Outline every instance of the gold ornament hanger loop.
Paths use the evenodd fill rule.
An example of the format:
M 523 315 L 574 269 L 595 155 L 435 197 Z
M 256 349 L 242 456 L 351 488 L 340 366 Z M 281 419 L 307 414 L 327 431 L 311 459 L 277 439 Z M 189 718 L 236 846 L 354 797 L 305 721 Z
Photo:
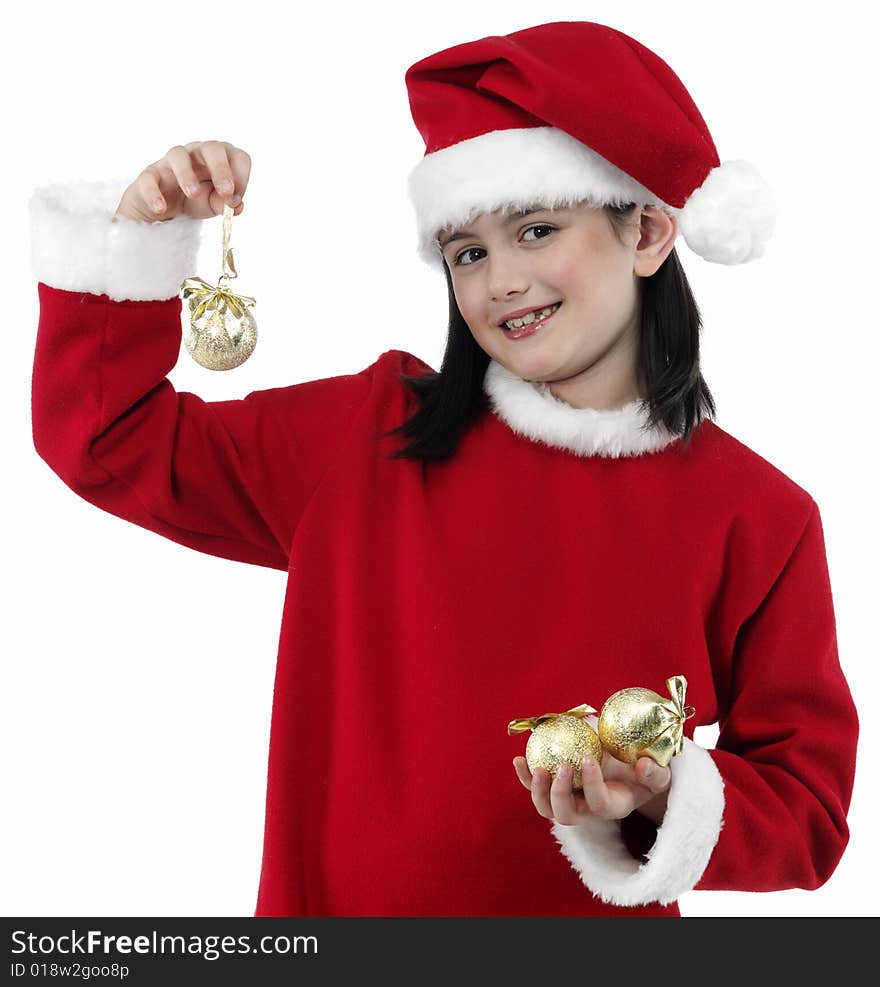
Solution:
M 232 219 L 235 211 L 228 204 L 224 204 L 222 235 L 222 260 L 221 264 L 223 272 L 219 280 L 234 278 L 238 277 L 230 244 Z M 227 272 L 227 265 L 229 270 L 231 274 Z

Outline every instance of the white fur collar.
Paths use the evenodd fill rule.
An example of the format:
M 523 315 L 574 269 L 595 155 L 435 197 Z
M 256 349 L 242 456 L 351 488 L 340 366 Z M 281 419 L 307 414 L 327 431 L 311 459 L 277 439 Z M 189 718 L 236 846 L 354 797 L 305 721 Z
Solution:
M 658 451 L 679 438 L 661 425 L 648 428 L 647 415 L 638 399 L 616 409 L 575 408 L 554 397 L 546 384 L 527 381 L 517 376 L 495 360 L 491 360 L 484 379 L 484 388 L 497 415 L 518 434 L 554 447 L 568 450 L 579 456 L 597 455 L 616 458 Z

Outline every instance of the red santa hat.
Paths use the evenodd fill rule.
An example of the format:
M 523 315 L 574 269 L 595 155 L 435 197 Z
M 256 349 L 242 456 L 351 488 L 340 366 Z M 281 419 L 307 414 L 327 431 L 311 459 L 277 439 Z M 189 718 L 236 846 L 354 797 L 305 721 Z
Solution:
M 584 201 L 595 207 L 632 202 L 659 207 L 675 217 L 688 247 L 708 261 L 731 265 L 760 258 L 776 220 L 772 191 L 754 167 L 743 159 L 721 162 L 706 124 L 680 79 L 664 61 L 633 38 L 599 23 L 565 21 L 544 24 L 500 36 L 492 36 L 444 49 L 411 65 L 405 77 L 413 119 L 426 144 L 425 155 L 409 175 L 409 194 L 417 215 L 419 255 L 441 271 L 443 260 L 437 238 L 441 230 L 460 226 L 479 213 L 530 206 L 561 207 Z

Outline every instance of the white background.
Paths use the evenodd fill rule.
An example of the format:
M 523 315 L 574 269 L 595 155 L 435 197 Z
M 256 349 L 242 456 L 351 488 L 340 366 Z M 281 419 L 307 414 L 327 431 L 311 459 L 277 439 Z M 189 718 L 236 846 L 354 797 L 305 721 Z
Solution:
M 285 574 L 201 555 L 102 512 L 73 495 L 34 452 L 30 429 L 30 380 L 39 304 L 28 262 L 27 201 L 34 186 L 74 178 L 133 178 L 174 144 L 217 138 L 244 148 L 253 156 L 251 182 L 232 236 L 242 291 L 258 299 L 259 346 L 247 364 L 229 374 L 204 371 L 184 351 L 170 378 L 177 388 L 219 401 L 260 389 L 361 370 L 388 348 L 406 349 L 439 367 L 447 319 L 446 282 L 418 260 L 405 177 L 425 151 L 409 113 L 403 73 L 411 63 L 444 47 L 553 20 L 599 20 L 637 38 L 672 65 L 702 111 L 723 160 L 743 157 L 756 165 L 777 193 L 779 216 L 775 235 L 759 262 L 730 267 L 708 263 L 677 243 L 704 320 L 703 371 L 718 405 L 718 423 L 811 492 L 822 512 L 842 663 L 861 713 L 861 751 L 850 818 L 851 842 L 834 876 L 819 890 L 768 893 L 690 892 L 680 902 L 683 915 L 877 915 L 876 793 L 877 598 L 877 345 L 875 177 L 877 16 L 864 4 L 569 2 L 334 3 L 293 6 L 215 2 L 208 4 L 32 4 L 17 10 L 0 67 L 4 103 L 3 359 L 5 574 L 2 663 L 2 913 L 6 915 L 252 915 L 260 867 L 269 719 Z M 206 223 L 197 273 L 210 280 L 220 274 L 220 219 Z M 717 734 L 705 727 L 695 739 L 710 747 Z

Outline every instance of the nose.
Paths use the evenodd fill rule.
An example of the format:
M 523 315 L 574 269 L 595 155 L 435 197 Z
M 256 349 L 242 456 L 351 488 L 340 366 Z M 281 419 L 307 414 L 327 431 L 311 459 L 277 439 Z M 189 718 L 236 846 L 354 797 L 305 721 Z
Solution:
M 512 295 L 520 294 L 526 291 L 528 286 L 528 280 L 524 262 L 515 257 L 514 252 L 497 248 L 486 258 L 488 266 L 488 289 L 492 299 L 496 301 L 508 298 Z

